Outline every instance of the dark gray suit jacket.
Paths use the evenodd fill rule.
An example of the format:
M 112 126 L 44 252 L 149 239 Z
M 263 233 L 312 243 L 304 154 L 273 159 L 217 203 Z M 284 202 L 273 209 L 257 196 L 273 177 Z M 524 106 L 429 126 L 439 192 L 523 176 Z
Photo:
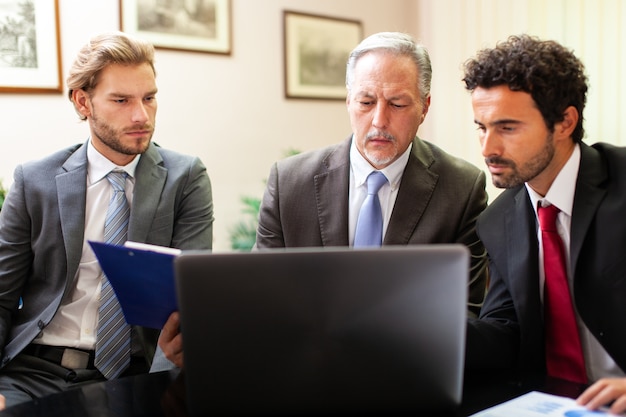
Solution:
M 490 286 L 480 318 L 469 322 L 466 366 L 469 371 L 500 370 L 512 375 L 531 376 L 545 374 L 545 366 L 542 307 L 539 295 L 538 248 L 536 219 L 526 188 L 522 186 L 504 191 L 485 211 L 479 218 L 477 230 L 489 254 Z M 576 184 L 571 224 L 571 263 L 574 274 L 574 301 L 582 320 L 622 370 L 626 371 L 626 254 L 626 149 L 604 144 L 589 146 L 581 143 L 581 161 Z
M 486 281 L 486 258 L 485 251 L 475 232 L 475 221 L 486 205 L 485 176 L 482 171 L 467 162 L 446 153 L 434 145 L 416 138 L 407 164 L 384 240 L 383 245 L 398 245 L 440 243 L 464 243 L 470 250 L 472 255 L 471 275 L 469 279 L 469 310 L 476 315 L 483 301 Z M 349 153 L 351 138 L 341 143 L 322 149 L 296 155 L 277 162 L 271 169 L 260 211 L 256 248 L 294 247 L 348 246 L 348 208 L 350 168 Z
M 53 318 L 63 298 L 72 290 L 83 247 L 86 203 L 87 145 L 83 144 L 67 148 L 39 161 L 30 162 L 17 167 L 14 174 L 14 181 L 0 214 L 0 345 L 2 349 L 2 367 L 23 350 Z M 152 144 L 141 157 L 136 169 L 134 192 L 128 235 L 129 240 L 184 249 L 211 249 L 212 243 L 213 207 L 210 182 L 205 168 L 199 159 L 166 150 Z M 158 332 L 137 328 L 148 362 L 152 360 Z M 19 297 L 23 298 L 23 309 L 17 309 Z

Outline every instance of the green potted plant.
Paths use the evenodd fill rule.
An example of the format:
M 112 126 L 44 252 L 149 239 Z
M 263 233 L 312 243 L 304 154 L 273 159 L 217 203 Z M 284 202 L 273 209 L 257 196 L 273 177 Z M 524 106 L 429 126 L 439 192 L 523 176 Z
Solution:
M 244 206 L 242 211 L 246 218 L 240 221 L 232 228 L 230 236 L 231 248 L 238 251 L 250 251 L 254 245 L 256 240 L 256 231 L 258 223 L 258 215 L 261 202 L 261 199 L 254 197 L 244 196 L 240 198 Z
M 256 242 L 256 232 L 258 224 L 258 218 L 261 202 L 261 198 L 248 196 L 244 196 L 240 198 L 244 206 L 242 211 L 246 218 L 240 221 L 231 229 L 230 234 L 231 249 L 239 251 L 250 251 Z M 298 154 L 300 151 L 294 149 L 290 149 L 285 152 L 285 157 Z
M 3 185 L 2 182 L 2 180 L 0 180 L 0 210 L 1 210 L 3 205 L 6 194 L 6 190 Z

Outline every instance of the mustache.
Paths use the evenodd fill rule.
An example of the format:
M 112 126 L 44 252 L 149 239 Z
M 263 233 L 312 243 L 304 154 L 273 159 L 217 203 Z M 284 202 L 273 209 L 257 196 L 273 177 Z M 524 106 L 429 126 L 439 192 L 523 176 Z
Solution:
M 395 136 L 387 132 L 383 131 L 372 131 L 374 132 L 369 132 L 366 136 L 366 140 L 370 140 L 370 139 L 383 137 L 384 138 L 391 141 L 395 141 L 396 140 Z
M 489 165 L 512 166 L 514 166 L 514 164 L 512 161 L 502 158 L 498 156 L 490 156 L 492 157 L 487 157 L 484 159 L 486 164 Z
M 153 131 L 155 127 L 153 124 L 149 123 L 148 124 L 132 126 L 128 128 L 125 129 L 126 132 L 130 132 L 147 130 L 148 131 Z

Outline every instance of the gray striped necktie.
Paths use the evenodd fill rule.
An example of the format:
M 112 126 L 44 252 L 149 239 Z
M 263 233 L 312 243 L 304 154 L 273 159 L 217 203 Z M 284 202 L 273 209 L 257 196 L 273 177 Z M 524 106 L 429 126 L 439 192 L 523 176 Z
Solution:
M 114 291 L 104 273 L 102 279 L 98 326 L 97 330 L 95 356 L 95 367 L 108 379 L 114 379 L 127 369 L 130 364 L 131 338 L 130 327 L 126 322 Z M 124 172 L 112 171 L 106 176 L 114 191 L 109 204 L 105 221 L 104 234 L 105 243 L 120 245 L 126 241 L 130 209 L 124 191 L 127 174 Z

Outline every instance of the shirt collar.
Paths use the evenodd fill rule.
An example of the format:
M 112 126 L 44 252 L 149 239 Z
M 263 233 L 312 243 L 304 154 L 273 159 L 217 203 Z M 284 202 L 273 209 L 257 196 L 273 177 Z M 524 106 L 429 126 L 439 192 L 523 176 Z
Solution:
M 350 161 L 351 167 L 354 177 L 355 187 L 359 187 L 365 184 L 368 176 L 372 171 L 376 170 L 361 154 L 356 147 L 355 141 L 353 136 L 350 149 Z M 396 161 L 379 171 L 383 172 L 389 182 L 391 189 L 395 191 L 399 187 L 404 170 L 408 162 L 412 147 L 412 142 L 405 151 Z
M 535 192 L 527 183 L 525 184 L 535 211 L 537 210 L 537 205 L 539 201 L 546 201 L 559 208 L 561 212 L 571 217 L 573 208 L 573 203 L 575 191 L 578 172 L 580 164 L 580 149 L 579 144 L 575 144 L 574 150 L 566 163 L 557 175 L 544 198 Z
M 118 166 L 104 156 L 93 146 L 91 138 L 90 138 L 87 145 L 88 175 L 89 184 L 93 184 L 101 180 L 110 172 L 115 169 L 124 171 L 132 178 L 134 178 L 135 171 L 141 155 L 138 155 L 128 164 L 124 166 Z

